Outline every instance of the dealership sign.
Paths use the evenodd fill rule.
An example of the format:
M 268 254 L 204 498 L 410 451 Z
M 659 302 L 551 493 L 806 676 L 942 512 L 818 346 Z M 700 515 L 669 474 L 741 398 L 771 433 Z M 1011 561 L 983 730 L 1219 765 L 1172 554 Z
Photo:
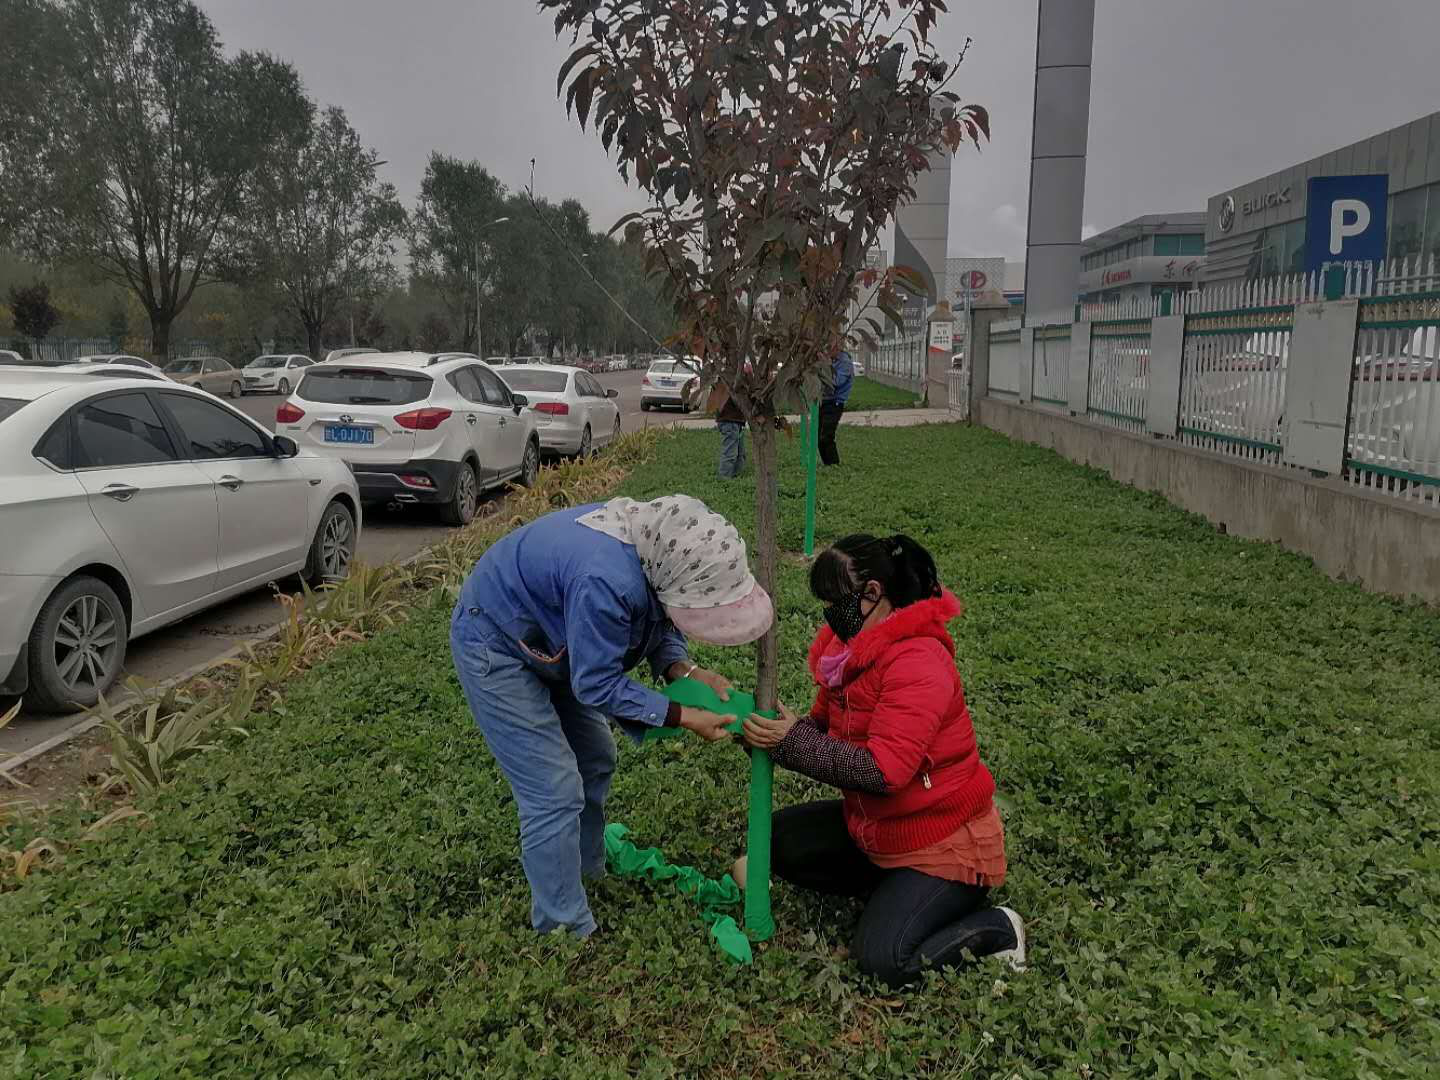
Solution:
M 1306 272 L 1323 271 L 1328 264 L 1382 261 L 1386 250 L 1388 191 L 1388 174 L 1362 174 L 1349 176 L 1315 177 L 1308 180 L 1306 228 Z

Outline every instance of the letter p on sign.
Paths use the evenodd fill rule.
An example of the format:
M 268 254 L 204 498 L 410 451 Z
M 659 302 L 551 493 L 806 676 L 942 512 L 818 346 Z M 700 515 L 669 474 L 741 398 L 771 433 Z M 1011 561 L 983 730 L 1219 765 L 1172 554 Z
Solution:
M 1329 252 L 1332 256 L 1341 254 L 1346 239 L 1363 233 L 1370 227 L 1371 213 L 1366 203 L 1358 199 L 1342 198 L 1334 201 L 1331 206 L 1329 237 Z

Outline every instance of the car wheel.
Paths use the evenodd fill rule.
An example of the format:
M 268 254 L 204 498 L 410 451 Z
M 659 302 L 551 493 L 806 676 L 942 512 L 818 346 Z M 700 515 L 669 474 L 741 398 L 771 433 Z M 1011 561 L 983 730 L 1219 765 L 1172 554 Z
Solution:
M 458 471 L 452 498 L 442 508 L 441 516 L 445 523 L 452 526 L 461 526 L 469 524 L 474 518 L 478 508 L 479 496 L 479 484 L 476 470 L 473 464 L 467 461 L 462 462 Z
M 303 575 L 305 582 L 312 587 L 343 580 L 347 577 L 350 564 L 354 556 L 357 538 L 354 517 L 346 506 L 337 501 L 330 504 L 323 515 L 311 544 Z
M 534 486 L 538 479 L 540 455 L 537 442 L 532 441 L 528 445 L 522 463 L 521 474 L 519 480 L 520 485 L 529 488 Z
M 30 691 L 27 700 L 42 711 L 60 711 L 92 707 L 115 682 L 123 668 L 128 638 L 128 623 L 124 609 L 113 588 L 96 578 L 81 575 L 62 584 L 47 600 L 35 622 L 29 640 Z
M 576 456 L 579 460 L 588 460 L 593 454 L 593 437 L 591 429 L 588 424 L 583 430 Z
M 237 380 L 231 382 L 230 391 L 230 397 L 233 399 L 239 399 L 243 397 L 243 384 Z
M 290 384 L 288 380 L 289 379 L 281 378 L 278 384 L 278 393 L 283 396 L 289 396 L 290 392 Z
M 642 399 L 640 404 L 640 408 L 642 412 L 649 412 L 651 407 L 649 402 Z

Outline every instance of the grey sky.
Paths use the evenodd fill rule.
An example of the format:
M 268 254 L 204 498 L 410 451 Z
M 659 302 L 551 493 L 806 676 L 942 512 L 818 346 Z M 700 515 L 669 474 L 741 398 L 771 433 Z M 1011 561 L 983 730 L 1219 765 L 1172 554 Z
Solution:
M 1440 109 L 1440 2 L 1422 0 L 1098 0 L 1085 222 L 1106 229 L 1141 213 L 1202 209 L 1208 195 Z M 430 150 L 480 160 L 512 188 L 524 185 L 535 157 L 537 193 L 552 198 L 577 197 L 590 209 L 595 226 L 606 228 L 641 200 L 622 183 L 594 136 L 580 132 L 554 94 L 555 71 L 567 52 L 531 0 L 201 0 L 230 48 L 264 48 L 295 63 L 316 101 L 343 106 L 364 140 L 390 162 L 383 172 L 413 201 Z M 963 149 L 952 176 L 951 255 L 1023 255 L 1037 0 L 952 0 L 938 39 L 953 52 L 970 36 L 976 41 L 954 88 L 991 109 L 993 141 L 980 155 Z

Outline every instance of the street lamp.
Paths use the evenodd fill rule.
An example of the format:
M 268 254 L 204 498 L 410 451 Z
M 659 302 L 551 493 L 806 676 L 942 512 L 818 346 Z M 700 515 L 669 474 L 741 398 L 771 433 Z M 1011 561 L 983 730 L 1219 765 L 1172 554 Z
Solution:
M 479 359 L 484 359 L 481 335 L 480 319 L 481 301 L 480 248 L 478 237 L 475 242 L 476 274 L 475 290 L 476 308 L 476 354 Z M 477 230 L 477 234 L 511 220 L 507 215 L 483 225 Z

